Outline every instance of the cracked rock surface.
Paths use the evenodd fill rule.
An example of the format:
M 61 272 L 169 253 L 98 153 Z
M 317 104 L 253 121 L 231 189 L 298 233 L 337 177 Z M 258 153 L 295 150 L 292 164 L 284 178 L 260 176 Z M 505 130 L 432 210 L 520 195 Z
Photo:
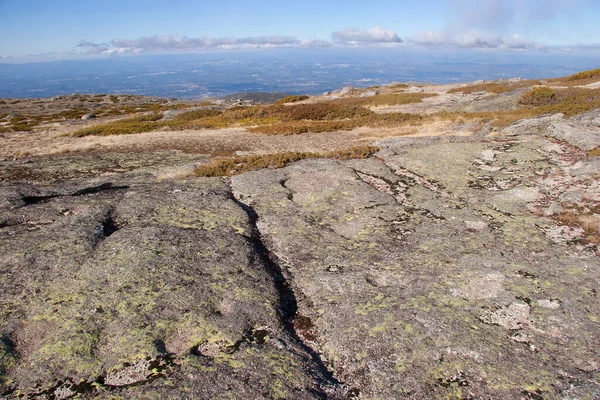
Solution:
M 211 178 L 156 181 L 155 176 L 136 174 L 68 180 L 61 182 L 13 182 L 0 184 L 0 396 L 61 399 L 77 396 L 84 398 L 297 399 L 437 399 L 592 399 L 600 397 L 600 262 L 598 245 L 600 236 L 600 161 L 588 152 L 597 140 L 597 111 L 568 121 L 556 116 L 521 121 L 500 132 L 481 132 L 470 137 L 396 138 L 379 141 L 380 152 L 365 160 L 308 159 L 283 168 L 252 171 L 229 179 Z

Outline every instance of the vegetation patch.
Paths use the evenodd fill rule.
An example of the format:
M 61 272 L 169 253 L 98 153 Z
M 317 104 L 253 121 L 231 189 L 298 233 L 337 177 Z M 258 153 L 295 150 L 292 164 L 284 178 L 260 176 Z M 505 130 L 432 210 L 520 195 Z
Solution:
M 267 168 L 282 168 L 293 162 L 304 159 L 317 158 L 328 158 L 341 160 L 354 159 L 362 159 L 367 158 L 379 150 L 379 147 L 367 146 L 363 146 L 333 151 L 317 153 L 309 152 L 287 152 L 275 154 L 236 157 L 220 159 L 216 159 L 206 164 L 200 165 L 195 169 L 194 174 L 199 177 L 206 177 L 229 176 L 240 174 L 249 171 Z
M 416 123 L 421 122 L 427 118 L 419 114 L 393 113 L 379 114 L 373 113 L 366 116 L 357 118 L 335 121 L 313 121 L 285 122 L 249 128 L 249 132 L 273 135 L 290 135 L 308 133 L 316 133 L 342 131 L 348 131 L 360 127 L 383 128 L 395 127 L 403 125 L 407 123 Z
M 589 79 L 600 78 L 600 69 L 594 69 L 592 70 L 584 71 L 573 75 L 566 78 L 567 81 L 576 81 Z
M 162 115 L 158 113 L 155 113 L 113 122 L 106 124 L 93 126 L 75 131 L 69 135 L 73 137 L 81 137 L 93 135 L 100 136 L 118 135 L 138 133 L 148 132 L 156 129 L 162 125 L 162 122 L 158 121 L 162 118 Z
M 523 105 L 532 106 L 536 107 L 539 106 L 552 104 L 556 102 L 556 92 L 552 89 L 546 86 L 542 86 L 538 87 L 535 87 L 527 92 L 520 98 L 519 103 Z
M 591 157 L 600 157 L 600 148 L 596 148 L 588 152 L 588 156 Z
M 523 80 L 524 81 L 510 82 L 493 82 L 474 85 L 452 89 L 447 92 L 450 93 L 458 93 L 469 94 L 484 91 L 490 93 L 500 94 L 512 91 L 518 89 L 530 87 L 541 84 L 539 81 Z
M 422 102 L 424 98 L 439 96 L 435 93 L 391 93 L 389 94 L 380 94 L 380 95 L 362 98 L 344 98 L 331 101 L 331 103 L 344 105 L 367 106 L 375 107 L 388 105 L 388 106 L 409 104 Z
M 292 103 L 309 99 L 309 96 L 305 95 L 293 95 L 291 96 L 287 96 L 275 102 L 276 105 L 284 104 L 288 103 Z
M 485 123 L 489 123 L 494 126 L 500 128 L 507 126 L 519 120 L 549 114 L 563 113 L 567 117 L 590 111 L 600 107 L 600 89 L 572 88 L 560 89 L 555 90 L 555 96 L 551 103 L 543 105 L 513 110 L 486 112 L 477 112 L 473 113 L 465 112 L 449 112 L 445 111 L 433 114 L 433 116 L 454 121 L 456 121 L 460 118 L 468 120 L 473 120 Z

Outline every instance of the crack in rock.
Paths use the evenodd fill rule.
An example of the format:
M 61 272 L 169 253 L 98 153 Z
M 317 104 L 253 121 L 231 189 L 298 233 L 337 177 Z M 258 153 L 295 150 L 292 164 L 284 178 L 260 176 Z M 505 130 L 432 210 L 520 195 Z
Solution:
M 251 232 L 249 237 L 246 237 L 250 242 L 254 248 L 256 255 L 272 277 L 279 295 L 280 305 L 279 304 L 280 317 L 287 333 L 295 343 L 310 355 L 313 364 L 318 374 L 313 376 L 321 390 L 319 396 L 325 399 L 339 398 L 334 394 L 339 392 L 344 387 L 343 383 L 337 380 L 334 375 L 328 368 L 321 358 L 319 353 L 312 348 L 302 339 L 302 335 L 298 332 L 297 327 L 306 325 L 305 320 L 297 321 L 298 315 L 298 306 L 295 293 L 291 284 L 284 275 L 282 267 L 275 261 L 275 257 L 271 254 L 264 242 L 257 224 L 259 217 L 253 208 L 236 198 L 232 189 L 230 192 L 230 198 L 246 212 L 251 226 Z

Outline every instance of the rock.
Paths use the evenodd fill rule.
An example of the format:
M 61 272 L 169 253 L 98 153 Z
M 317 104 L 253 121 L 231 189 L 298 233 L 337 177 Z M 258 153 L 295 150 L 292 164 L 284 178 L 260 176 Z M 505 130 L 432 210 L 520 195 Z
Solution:
M 521 329 L 525 323 L 527 323 L 530 313 L 530 306 L 527 304 L 518 302 L 520 303 L 513 303 L 508 306 L 492 312 L 487 312 L 481 315 L 480 319 L 485 323 L 489 324 L 498 325 L 508 330 L 512 330 Z
M 2 343 L 12 343 L 0 360 L 1 383 L 8 379 L 32 397 L 38 390 L 36 384 L 45 389 L 69 380 L 78 384 L 76 392 L 84 394 L 100 376 L 105 376 L 104 385 L 117 386 L 146 383 L 131 389 L 131 397 L 138 398 L 148 389 L 163 397 L 181 398 L 184 385 L 202 398 L 211 398 L 232 386 L 252 398 L 275 397 L 284 390 L 292 398 L 314 398 L 315 378 L 327 382 L 304 348 L 289 333 L 283 320 L 292 316 L 280 302 L 277 285 L 270 273 L 268 257 L 251 238 L 251 220 L 244 209 L 231 200 L 227 187 L 218 180 L 125 183 L 72 182 L 59 188 L 0 184 L 0 205 L 10 203 L 22 208 L 17 212 L 27 216 L 29 230 L 9 222 L 2 224 L 0 268 L 5 271 L 0 278 L 2 301 L 16 313 L 1 314 Z M 169 386 L 159 382 L 152 388 L 151 379 L 174 372 L 181 385 Z M 198 345 L 216 349 L 203 356 L 191 354 Z M 21 292 L 31 290 L 37 294 L 25 303 L 20 300 Z M 2 205 L 0 218 L 10 222 L 11 211 Z M 174 355 L 186 366 L 175 370 L 171 360 Z M 18 322 L 25 311 L 29 316 L 27 325 Z M 230 381 L 237 373 L 245 375 L 244 381 Z M 24 259 L 19 252 L 26 245 L 30 255 Z M 71 209 L 73 214 L 55 213 L 56 209 Z
M 517 121 L 513 124 L 505 128 L 500 132 L 504 135 L 512 136 L 527 135 L 532 135 L 543 134 L 552 123 L 563 119 L 564 115 L 562 114 L 555 114 L 550 116 L 545 116 Z
M 363 93 L 358 97 L 366 98 L 364 97 L 372 97 L 378 95 L 379 95 L 379 91 L 367 91 Z
M 341 95 L 345 95 L 350 94 L 354 92 L 354 87 L 352 86 L 344 86 L 339 93 Z
M 568 191 L 563 193 L 559 196 L 559 200 L 562 202 L 572 203 L 575 204 L 579 204 L 581 201 L 583 196 L 580 190 L 570 190 Z
M 558 300 L 554 300 L 542 299 L 543 300 L 538 300 L 537 303 L 539 306 L 543 308 L 555 310 L 560 308 L 561 306 L 560 302 Z
M 422 93 L 424 90 L 421 88 L 417 86 L 410 86 L 407 91 L 409 93 Z
M 582 150 L 587 151 L 600 147 L 600 127 L 596 127 L 580 123 L 574 120 L 568 121 L 570 122 L 557 121 L 550 124 L 545 132 L 547 136 L 566 142 Z
M 0 393 L 19 393 L 22 397 L 141 398 L 431 399 L 456 397 L 506 399 L 536 396 L 594 398 L 599 386 L 592 379 L 600 355 L 598 286 L 600 269 L 595 231 L 600 221 L 594 211 L 600 197 L 595 157 L 547 134 L 550 124 L 566 123 L 575 128 L 574 138 L 597 117 L 591 114 L 580 119 L 557 116 L 525 120 L 492 135 L 384 138 L 374 158 L 346 160 L 308 159 L 280 168 L 267 168 L 227 178 L 156 179 L 166 170 L 207 160 L 197 155 L 178 152 L 91 154 L 26 158 L 33 162 L 4 161 L 0 173 L 0 219 Z M 559 201 L 580 200 L 576 208 Z
M 82 120 L 86 120 L 95 119 L 96 117 L 96 115 L 92 113 L 90 114 L 86 114 L 81 117 Z

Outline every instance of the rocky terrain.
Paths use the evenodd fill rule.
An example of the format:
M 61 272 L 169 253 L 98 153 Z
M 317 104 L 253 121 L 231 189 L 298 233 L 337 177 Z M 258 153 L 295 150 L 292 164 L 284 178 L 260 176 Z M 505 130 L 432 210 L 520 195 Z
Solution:
M 202 127 L 161 125 L 140 133 L 71 135 L 79 129 L 124 118 L 111 115 L 83 122 L 57 121 L 23 131 L 11 128 L 25 119 L 6 123 L 0 165 L 0 398 L 254 399 L 600 399 L 600 112 L 594 79 L 584 76 L 573 85 L 570 80 L 544 82 L 555 92 L 540 104 L 526 103 L 540 82 L 495 82 L 440 86 L 393 86 L 366 91 L 352 89 L 296 101 L 281 107 L 311 107 L 342 99 L 346 108 L 368 99 L 401 96 L 344 109 L 344 118 L 330 118 L 339 108 L 327 108 L 328 117 L 295 119 L 289 108 L 244 108 L 225 102 L 205 105 L 159 101 L 135 105 L 134 112 L 178 113 L 217 108 L 221 114 L 202 115 Z M 220 126 L 231 112 L 245 113 L 234 125 Z M 379 115 L 414 115 L 390 122 Z M 557 108 L 566 92 L 570 107 Z M 336 129 L 320 131 L 334 120 Z M 368 151 L 347 148 L 372 145 Z

